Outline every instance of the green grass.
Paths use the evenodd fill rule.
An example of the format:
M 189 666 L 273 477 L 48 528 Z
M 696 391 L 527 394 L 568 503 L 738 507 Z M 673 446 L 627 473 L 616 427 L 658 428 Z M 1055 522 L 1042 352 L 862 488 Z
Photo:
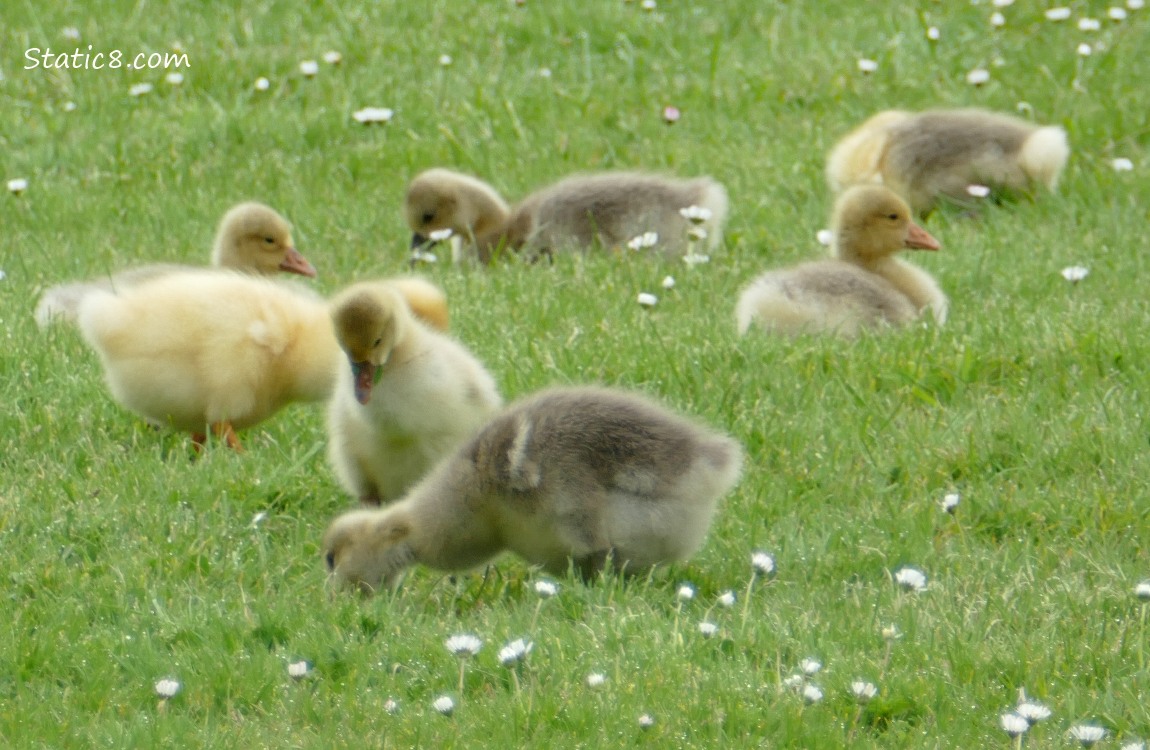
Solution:
M 1150 735 L 1149 613 L 1132 592 L 1150 573 L 1146 265 L 1149 9 L 1083 33 L 1074 19 L 1106 16 L 1106 2 L 1072 2 L 1073 19 L 1054 24 L 1029 0 L 1005 8 L 1006 27 L 991 30 L 989 3 L 661 2 L 653 14 L 633 2 L 243 2 L 233 5 L 15 1 L 0 8 L 0 180 L 28 178 L 25 195 L 1 194 L 0 374 L 0 740 L 7 747 L 319 747 L 1009 747 L 998 720 L 1024 690 L 1054 710 L 1026 739 L 1031 747 L 1070 746 L 1065 730 L 1083 720 L 1108 727 L 1107 748 Z M 717 176 L 733 198 L 725 249 L 699 268 L 600 257 L 480 271 L 442 265 L 426 272 L 450 293 L 454 333 L 486 362 L 509 399 L 554 383 L 599 382 L 639 389 L 735 435 L 747 446 L 747 470 L 696 558 L 642 581 L 561 582 L 557 598 L 538 601 L 535 572 L 513 558 L 456 580 L 417 569 L 397 595 L 365 600 L 328 591 L 317 545 L 329 520 L 349 505 L 325 462 L 322 409 L 295 406 L 245 434 L 246 456 L 215 448 L 193 462 L 184 436 L 151 431 L 109 399 L 95 358 L 72 329 L 36 330 L 30 311 L 44 286 L 156 259 L 203 263 L 217 218 L 235 201 L 260 198 L 292 218 L 298 245 L 320 269 L 319 291 L 404 270 L 407 234 L 398 211 L 406 180 L 433 164 L 474 171 L 514 198 L 572 171 L 635 167 Z M 1013 112 L 1019 102 L 1069 131 L 1075 152 L 1058 193 L 965 215 L 952 209 L 929 219 L 944 251 L 915 259 L 934 273 L 953 301 L 948 323 L 859 340 L 735 338 L 735 294 L 756 272 L 813 255 L 830 202 L 822 177 L 823 157 L 836 138 L 877 109 L 975 105 Z M 167 51 L 178 39 L 192 62 L 178 88 L 159 71 L 23 70 L 25 48 Z M 813 679 L 826 696 L 813 706 L 780 685 L 810 655 L 826 665 Z M 442 642 L 464 631 L 486 640 L 458 695 L 458 666 Z M 515 684 L 495 653 L 516 636 L 536 644 Z M 922 568 L 931 583 L 919 594 L 898 591 L 891 576 L 902 564 Z M 774 552 L 779 575 L 747 590 L 755 549 Z M 359 127 L 349 115 L 368 104 L 397 110 L 387 127 Z M 344 62 L 304 81 L 297 63 L 339 49 Z M 859 677 L 877 683 L 880 695 L 860 712 L 848 690 Z M 152 688 L 164 676 L 180 680 L 182 691 L 162 704 Z M 1071 286 L 1057 272 L 1071 263 L 1091 268 L 1085 281 Z M 446 693 L 459 703 L 451 719 L 436 715 L 431 702 Z M 986 87 L 968 86 L 965 72 L 984 65 L 993 73 Z M 314 667 L 306 680 L 290 680 L 286 664 L 303 659 Z M 953 517 L 936 504 L 949 491 L 963 496 Z M 650 313 L 634 303 L 639 290 L 661 295 Z M 1087 58 L 1074 52 L 1084 38 L 1105 46 Z M 669 103 L 684 113 L 670 128 L 659 117 Z M 694 601 L 676 601 L 680 582 L 698 587 Z M 705 617 L 721 627 L 711 640 L 696 631 Z M 132 99 L 128 86 L 145 80 L 156 90 Z M 1135 172 L 1112 171 L 1115 156 L 1132 158 Z M 729 588 L 741 598 L 730 610 L 715 603 Z M 880 63 L 871 77 L 857 71 L 860 56 Z M 584 684 L 591 671 L 607 676 L 598 690 Z

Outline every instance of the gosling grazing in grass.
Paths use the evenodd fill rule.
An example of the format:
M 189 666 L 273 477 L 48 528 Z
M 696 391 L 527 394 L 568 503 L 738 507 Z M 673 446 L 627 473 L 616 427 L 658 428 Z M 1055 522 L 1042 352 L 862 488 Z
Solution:
M 435 331 L 413 316 L 394 282 L 357 283 L 334 297 L 329 309 L 337 343 L 345 354 L 328 412 L 329 456 L 338 478 L 351 494 L 363 502 L 376 505 L 397 499 L 440 459 L 473 434 L 502 404 L 494 381 L 477 359 L 458 343 Z
M 211 264 L 216 267 L 260 275 L 272 275 L 282 272 L 314 277 L 317 271 L 294 246 L 290 225 L 282 216 L 268 206 L 253 202 L 237 204 L 225 214 L 218 228 L 211 255 Z M 116 291 L 140 284 L 166 274 L 190 270 L 195 267 L 173 264 L 152 264 L 122 271 L 105 278 L 69 283 L 51 287 L 43 293 L 34 314 L 37 324 L 43 328 L 56 321 L 74 323 L 81 300 L 92 290 Z
M 940 197 L 969 202 L 968 186 L 982 185 L 1001 191 L 1023 191 L 1039 185 L 1053 191 L 1070 154 L 1065 131 L 1057 126 L 1039 126 L 1008 115 L 971 108 L 920 112 L 887 111 L 876 114 L 840 141 L 828 155 L 827 178 L 833 191 L 838 192 L 855 183 L 883 183 L 903 196 L 917 214 L 928 213 Z
M 385 509 L 351 511 L 332 522 L 323 542 L 326 564 L 340 584 L 369 592 L 392 585 L 402 570 L 416 563 L 447 571 L 465 570 L 483 563 L 507 549 L 558 575 L 572 565 L 587 578 L 609 564 L 628 573 L 639 573 L 657 565 L 686 559 L 702 545 L 719 499 L 731 490 L 741 474 L 741 446 L 732 439 L 699 426 L 638 395 L 599 387 L 552 388 L 511 405 L 441 463 L 400 501 Z
M 938 250 L 939 242 L 912 221 L 909 205 L 889 189 L 879 185 L 865 185 L 849 188 L 837 199 L 833 214 L 834 258 L 805 263 L 788 269 L 770 271 L 755 279 L 741 294 L 736 307 L 736 320 L 740 336 L 753 324 L 785 334 L 829 332 L 850 338 L 871 327 L 907 325 L 929 308 L 938 324 L 945 321 L 948 303 L 934 279 L 927 272 L 891 256 L 902 249 Z
M 191 433 L 197 447 L 203 444 L 209 431 L 238 451 L 241 447 L 235 431 L 262 421 L 292 401 L 322 401 L 330 394 L 342 356 L 332 333 L 326 303 L 306 291 L 249 275 L 223 271 L 192 270 L 170 273 L 115 293 L 94 289 L 83 297 L 78 312 L 78 324 L 84 338 L 99 354 L 112 395 L 124 406 L 154 423 Z
M 657 250 L 670 258 L 686 253 L 689 233 L 693 225 L 680 211 L 695 205 L 706 211 L 696 222 L 706 237 L 701 246 L 711 250 L 719 243 L 728 208 L 728 197 L 722 185 L 708 177 L 685 179 L 635 172 L 613 172 L 571 176 L 532 194 L 510 209 L 494 189 L 476 178 L 443 169 L 433 169 L 418 175 L 408 188 L 404 211 L 413 235 L 413 244 L 422 244 L 432 232 L 448 229 L 465 240 L 480 261 L 487 264 L 500 249 L 522 252 L 528 259 L 564 250 L 585 251 L 597 246 L 619 250 L 636 236 L 651 232 L 658 234 Z
M 99 354 L 112 395 L 119 403 L 154 423 L 191 433 L 195 446 L 203 446 L 210 431 L 238 452 L 242 448 L 235 431 L 264 420 L 289 403 L 322 401 L 330 396 L 345 361 L 334 334 L 326 302 L 306 290 L 267 279 L 234 272 L 202 269 L 173 271 L 115 293 L 94 288 L 82 298 L 77 321 L 84 338 Z M 441 290 L 418 277 L 394 280 L 395 292 L 430 319 L 447 324 L 447 308 Z

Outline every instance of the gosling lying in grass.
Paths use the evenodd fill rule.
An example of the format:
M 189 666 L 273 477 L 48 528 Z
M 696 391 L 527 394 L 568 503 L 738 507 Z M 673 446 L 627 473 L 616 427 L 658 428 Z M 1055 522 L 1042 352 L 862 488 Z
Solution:
M 412 279 L 357 283 L 335 296 L 329 307 L 337 344 L 346 354 L 328 411 L 329 458 L 341 483 L 362 502 L 377 505 L 397 499 L 438 461 L 479 429 L 502 403 L 493 380 L 481 363 L 460 344 L 424 324 L 410 309 Z
M 594 247 L 625 250 L 628 242 L 637 236 L 653 232 L 658 238 L 654 248 L 666 257 L 682 256 L 688 248 L 688 232 L 696 225 L 706 236 L 701 245 L 711 251 L 719 243 L 729 204 L 724 186 L 708 177 L 684 179 L 648 173 L 620 171 L 571 176 L 531 194 L 512 209 L 492 187 L 476 178 L 438 167 L 421 173 L 410 183 L 405 200 L 404 214 L 413 233 L 413 246 L 420 246 L 434 232 L 448 230 L 462 239 L 480 261 L 488 264 L 501 249 L 518 252 L 531 261 L 540 255 L 569 250 L 586 251 Z M 695 218 L 684 216 L 680 211 L 694 206 L 704 211 Z
M 227 269 L 258 275 L 271 276 L 282 272 L 314 277 L 317 271 L 294 247 L 289 224 L 280 214 L 262 203 L 249 202 L 236 205 L 225 214 L 217 231 L 211 256 L 211 265 L 216 268 Z M 171 264 L 150 264 L 118 272 L 108 277 L 56 285 L 44 291 L 33 315 L 41 329 L 55 322 L 75 323 L 81 302 L 92 291 L 121 291 L 171 273 L 196 270 L 194 266 Z
M 855 183 L 883 183 L 905 198 L 917 214 L 928 214 L 940 197 L 967 203 L 971 197 L 967 190 L 973 183 L 1001 191 L 1023 191 L 1039 185 L 1053 191 L 1070 154 L 1065 131 L 1058 126 L 1039 126 L 1012 116 L 974 108 L 932 110 L 916 113 L 889 110 L 876 114 L 842 139 L 832 150 L 827 161 L 827 179 L 833 191 L 838 192 Z
M 741 471 L 741 448 L 735 440 L 701 427 L 640 396 L 622 391 L 590 387 L 550 389 L 511 405 L 439 465 L 398 503 L 387 508 L 352 511 L 334 520 L 323 541 L 326 564 L 340 584 L 369 592 L 394 584 L 401 571 L 416 563 L 451 572 L 478 566 L 506 549 L 558 575 L 573 565 L 585 578 L 609 565 L 628 573 L 638 573 L 660 564 L 686 559 L 702 545 L 718 501 L 735 486 Z

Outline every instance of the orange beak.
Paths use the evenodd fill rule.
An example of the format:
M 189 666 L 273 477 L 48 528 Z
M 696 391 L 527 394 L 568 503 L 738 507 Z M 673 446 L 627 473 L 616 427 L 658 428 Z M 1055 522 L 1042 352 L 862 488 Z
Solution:
M 931 234 L 921 227 L 911 221 L 904 244 L 906 248 L 936 251 L 940 249 L 940 243 Z
M 286 252 L 284 258 L 279 265 L 279 269 L 286 272 L 298 274 L 307 277 L 312 278 L 316 277 L 317 273 L 313 265 L 297 250 L 293 247 L 289 247 Z

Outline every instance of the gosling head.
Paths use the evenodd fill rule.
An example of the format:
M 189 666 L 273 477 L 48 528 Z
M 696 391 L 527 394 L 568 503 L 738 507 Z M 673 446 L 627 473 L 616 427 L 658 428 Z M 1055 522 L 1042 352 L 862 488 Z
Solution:
M 407 541 L 411 534 L 411 525 L 402 512 L 395 508 L 387 510 L 358 510 L 349 512 L 339 517 L 330 525 L 323 539 L 324 560 L 329 573 L 338 585 L 357 589 L 366 594 L 371 594 L 383 587 L 392 587 L 404 569 L 412 563 L 413 557 Z
M 418 247 L 428 243 L 431 233 L 449 229 L 454 234 L 469 234 L 472 222 L 466 215 L 466 206 L 462 198 L 460 188 L 462 176 L 448 170 L 436 168 L 420 173 L 409 185 L 405 199 L 404 210 L 407 223 L 412 232 L 412 247 Z
M 290 225 L 282 216 L 268 206 L 253 202 L 238 204 L 226 213 L 217 232 L 213 254 L 213 262 L 219 266 L 270 275 L 280 272 L 293 273 L 309 277 L 316 277 L 316 268 L 294 247 Z
M 355 398 L 362 404 L 369 403 L 373 386 L 382 375 L 382 370 L 405 333 L 409 323 L 410 313 L 403 299 L 397 291 L 386 286 L 377 284 L 357 284 L 335 298 L 331 305 L 331 315 L 336 339 L 350 361 L 355 387 Z
M 865 262 L 878 260 L 903 249 L 939 250 L 940 243 L 924 229 L 913 222 L 908 204 L 890 189 L 880 185 L 858 185 L 845 190 L 835 204 L 833 222 L 837 254 L 844 259 Z

